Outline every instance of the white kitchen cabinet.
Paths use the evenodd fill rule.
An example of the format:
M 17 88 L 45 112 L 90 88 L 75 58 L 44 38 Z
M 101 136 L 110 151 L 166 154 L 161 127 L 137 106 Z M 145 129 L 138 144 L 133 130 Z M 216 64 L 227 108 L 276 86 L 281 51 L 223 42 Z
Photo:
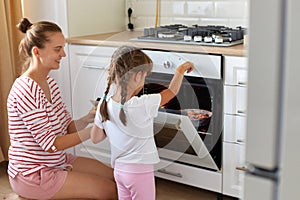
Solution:
M 244 173 L 245 165 L 245 157 L 244 155 L 245 147 L 243 143 L 234 143 L 224 142 L 223 145 L 223 158 L 226 162 L 223 163 L 223 194 L 240 198 L 243 196 L 243 183 L 245 172 Z
M 177 182 L 189 185 L 208 190 L 220 193 L 221 195 L 222 191 L 222 173 L 208 170 L 178 163 L 161 159 L 160 163 L 159 164 L 155 166 L 155 176 L 158 177 Z
M 225 114 L 224 117 L 224 134 L 224 142 L 242 143 L 245 142 L 246 132 L 246 117 L 244 116 L 231 115 Z
M 246 126 L 247 90 L 247 57 L 224 56 L 225 79 L 224 80 L 224 125 L 223 148 L 223 189 L 222 193 L 226 195 L 233 196 L 239 198 L 243 198 L 243 181 L 245 165 L 245 150 Z
M 243 86 L 239 86 L 225 85 L 224 88 L 224 112 L 225 114 L 244 115 L 246 114 L 247 100 L 247 87 Z
M 107 71 L 108 66 L 109 68 L 110 60 L 112 55 L 116 48 L 110 47 L 91 46 L 85 45 L 69 45 L 71 76 L 71 91 L 72 97 L 73 117 L 76 118 L 82 117 L 84 115 L 93 107 L 91 100 L 95 100 L 99 97 L 102 97 L 106 87 Z M 99 144 L 94 144 L 89 140 L 80 144 L 75 147 L 75 154 L 81 156 L 92 157 L 108 163 L 110 162 L 110 148 L 109 143 L 107 139 Z

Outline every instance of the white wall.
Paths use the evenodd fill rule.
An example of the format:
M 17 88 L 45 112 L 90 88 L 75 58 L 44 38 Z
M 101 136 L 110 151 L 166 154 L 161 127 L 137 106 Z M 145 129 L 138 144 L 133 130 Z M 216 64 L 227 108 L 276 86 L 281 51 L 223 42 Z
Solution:
M 76 36 L 89 35 L 94 34 L 112 32 L 124 31 L 126 27 L 125 26 L 125 20 L 126 16 L 124 11 L 125 9 L 125 0 L 67 0 L 68 11 L 69 37 Z
M 145 27 L 153 27 L 155 24 L 156 4 L 156 0 L 21 0 L 25 4 L 24 11 L 25 16 L 29 17 L 33 22 L 39 20 L 49 20 L 54 21 L 62 27 L 66 37 L 70 37 L 120 31 L 126 30 L 128 22 L 127 11 L 128 7 L 133 8 L 132 22 L 136 30 L 141 30 Z M 159 21 L 160 25 L 180 23 L 180 24 L 191 25 L 195 24 L 202 25 L 223 25 L 231 27 L 241 26 L 248 27 L 249 5 L 248 0 L 159 0 L 160 4 Z
M 67 14 L 66 10 L 67 8 L 66 1 L 64 0 L 22 0 L 22 7 L 23 17 L 25 17 L 29 19 L 32 23 L 42 20 L 52 21 L 56 23 L 62 28 L 63 32 L 66 37 L 68 36 Z
M 248 8 L 248 0 L 160 0 L 160 18 L 159 16 L 160 25 L 180 23 L 179 24 L 191 25 L 195 24 L 202 25 L 223 25 L 231 27 L 241 26 L 248 27 L 248 17 L 249 13 Z M 155 24 L 156 2 L 155 0 L 126 0 L 126 11 L 128 7 L 132 7 L 133 9 L 132 21 L 136 29 L 141 29 L 145 27 L 153 27 Z

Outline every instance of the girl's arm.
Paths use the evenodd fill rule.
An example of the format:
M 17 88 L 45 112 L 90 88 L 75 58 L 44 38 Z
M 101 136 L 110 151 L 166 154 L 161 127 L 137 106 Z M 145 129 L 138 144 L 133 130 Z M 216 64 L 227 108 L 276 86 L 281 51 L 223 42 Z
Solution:
M 91 134 L 90 132 L 92 142 L 95 144 L 100 142 L 106 138 L 106 135 L 105 130 L 100 128 L 94 124 L 91 130 Z
M 192 71 L 194 67 L 193 63 L 192 63 L 188 61 L 177 67 L 177 68 L 175 73 L 170 83 L 169 87 L 161 92 L 160 91 L 161 97 L 161 102 L 160 104 L 161 106 L 167 103 L 178 94 L 179 91 L 181 86 L 185 71 L 188 73 Z

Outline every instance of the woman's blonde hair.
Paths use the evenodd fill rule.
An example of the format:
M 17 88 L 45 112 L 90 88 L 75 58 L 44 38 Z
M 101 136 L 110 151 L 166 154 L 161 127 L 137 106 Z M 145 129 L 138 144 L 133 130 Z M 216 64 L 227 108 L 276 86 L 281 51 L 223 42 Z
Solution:
M 145 72 L 150 73 L 153 65 L 152 61 L 142 50 L 132 46 L 121 46 L 114 52 L 111 59 L 111 63 L 109 68 L 107 81 L 107 85 L 106 89 L 104 93 L 103 100 L 100 106 L 100 113 L 102 117 L 102 122 L 109 120 L 109 117 L 107 109 L 107 102 L 106 98 L 109 92 L 110 87 L 112 83 L 120 84 L 122 88 L 121 95 L 121 101 L 119 117 L 123 124 L 126 125 L 126 116 L 124 110 L 124 105 L 126 101 L 127 93 L 127 85 L 132 75 L 138 72 Z

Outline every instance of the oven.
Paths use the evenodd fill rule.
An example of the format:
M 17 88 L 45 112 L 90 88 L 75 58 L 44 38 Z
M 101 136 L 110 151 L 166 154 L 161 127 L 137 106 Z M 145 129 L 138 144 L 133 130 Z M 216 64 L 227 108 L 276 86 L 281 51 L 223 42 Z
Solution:
M 181 88 L 177 96 L 159 109 L 159 114 L 154 120 L 155 139 L 160 158 L 164 160 L 191 166 L 217 171 L 221 170 L 222 157 L 223 107 L 223 87 L 221 59 L 221 55 L 213 55 L 193 53 L 185 53 L 149 50 L 143 50 L 153 61 L 154 65 L 151 75 L 146 78 L 144 87 L 140 94 L 147 94 L 160 92 L 167 87 L 171 80 L 176 69 L 176 63 L 183 58 L 194 63 L 195 67 L 191 73 L 185 74 Z

